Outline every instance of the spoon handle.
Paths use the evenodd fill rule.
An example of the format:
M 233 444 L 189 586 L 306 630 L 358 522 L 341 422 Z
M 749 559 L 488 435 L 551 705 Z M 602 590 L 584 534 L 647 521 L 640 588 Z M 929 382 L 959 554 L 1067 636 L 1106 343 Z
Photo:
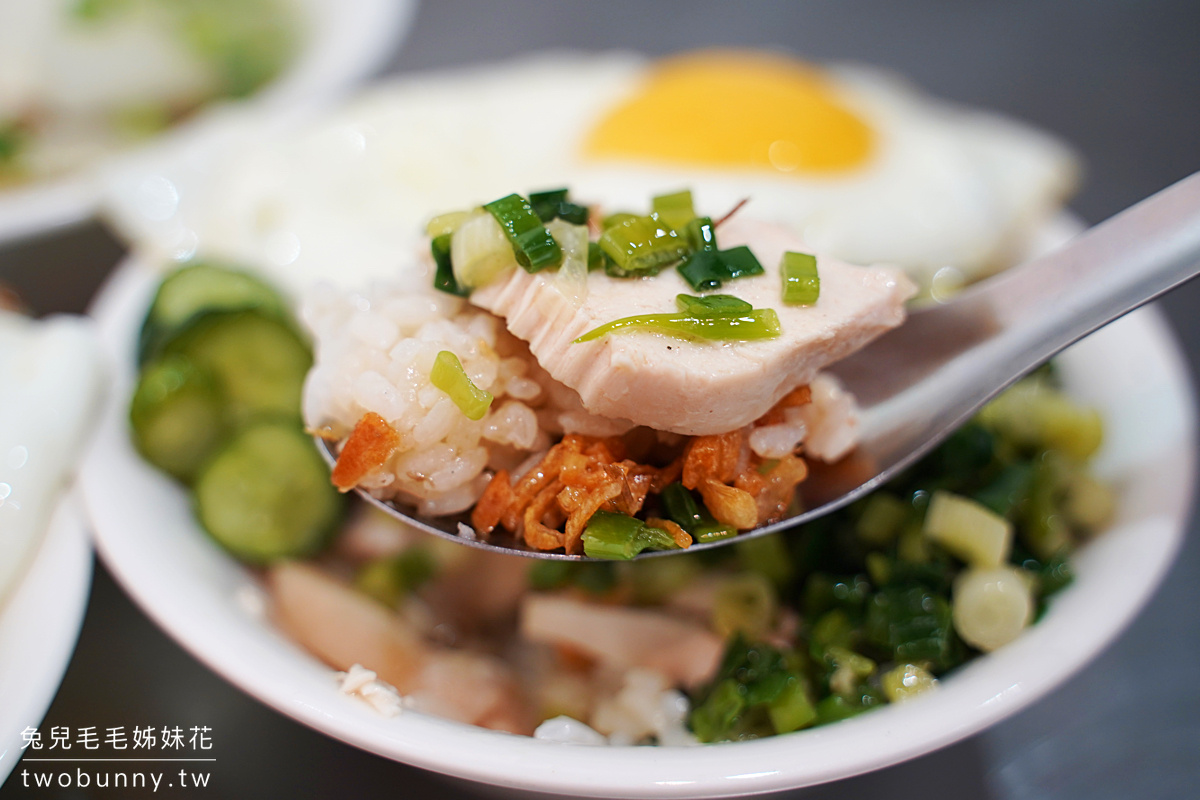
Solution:
M 1032 368 L 1080 338 L 1193 278 L 1200 272 L 1200 172 L 1180 181 L 1085 232 L 1059 250 L 1029 262 L 980 287 L 980 300 L 985 296 L 993 317 L 1006 331 L 1002 337 L 1026 358 L 1025 369 Z
M 896 448 L 922 443 L 921 450 L 967 419 L 1008 385 L 1080 338 L 1195 276 L 1200 269 L 1200 176 L 1198 172 L 1074 238 L 1061 248 L 973 286 L 945 304 L 913 312 L 907 322 L 862 351 L 833 367 L 864 407 L 865 436 L 897 441 Z

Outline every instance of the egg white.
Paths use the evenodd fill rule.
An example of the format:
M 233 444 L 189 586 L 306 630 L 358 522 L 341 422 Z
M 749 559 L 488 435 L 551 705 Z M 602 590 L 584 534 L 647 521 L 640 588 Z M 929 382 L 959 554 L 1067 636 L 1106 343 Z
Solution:
M 635 90 L 650 62 L 636 55 L 551 53 L 506 64 L 406 77 L 380 86 L 319 121 L 288 133 L 226 138 L 228 146 L 201 164 L 161 165 L 155 173 L 124 177 L 111 193 L 111 216 L 132 239 L 162 256 L 218 255 L 261 267 L 298 293 L 320 279 L 351 287 L 372 279 L 425 274 L 411 269 L 415 252 L 425 248 L 423 224 L 435 214 L 473 206 L 510 193 L 569 186 L 577 201 L 644 210 L 653 194 L 691 187 L 699 211 L 718 216 L 742 198 L 751 198 L 744 213 L 791 226 L 816 248 L 855 263 L 896 263 L 927 284 L 944 267 L 970 277 L 1004 266 L 1071 191 L 1077 171 L 1071 150 L 1050 136 L 997 116 L 959 109 L 930 98 L 893 76 L 864 67 L 835 67 L 828 72 L 839 99 L 870 124 L 879 146 L 867 165 L 841 174 L 817 177 L 752 170 L 687 169 L 586 161 L 580 157 L 582 142 L 604 111 Z M 173 188 L 175 206 L 146 213 L 145 182 L 158 180 Z

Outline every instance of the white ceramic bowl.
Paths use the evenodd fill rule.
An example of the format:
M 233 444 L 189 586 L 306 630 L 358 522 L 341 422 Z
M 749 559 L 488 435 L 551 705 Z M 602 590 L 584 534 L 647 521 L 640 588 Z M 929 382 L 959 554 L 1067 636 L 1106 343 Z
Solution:
M 90 319 L 65 315 L 36 321 L 11 312 L 0 312 L 0 784 L 21 755 L 22 730 L 40 725 L 72 653 L 86 607 L 92 569 L 91 551 L 77 498 L 72 495 L 64 499 L 70 474 L 98 412 L 104 385 L 98 341 Z
M 1181 354 L 1158 311 L 1141 310 L 1088 338 L 1061 357 L 1064 378 L 1073 394 L 1103 410 L 1108 437 L 1097 469 L 1119 489 L 1120 505 L 1116 524 L 1076 556 L 1077 581 L 1055 599 L 1045 617 L 1011 646 L 976 660 L 945 680 L 937 693 L 830 726 L 752 742 L 692 748 L 606 748 L 563 745 L 491 732 L 410 712 L 389 719 L 337 691 L 332 671 L 288 640 L 245 601 L 263 597 L 254 574 L 220 551 L 196 525 L 184 490 L 140 460 L 130 445 L 126 408 L 134 376 L 133 354 L 136 332 L 159 273 L 128 261 L 105 287 L 94 308 L 117 379 L 94 446 L 82 467 L 82 488 L 103 559 L 142 608 L 200 660 L 250 694 L 304 724 L 379 755 L 451 775 L 499 786 L 583 796 L 636 797 L 708 797 L 742 795 L 813 785 L 877 769 L 939 748 L 983 729 L 1029 704 L 1082 667 L 1124 628 L 1158 584 L 1181 542 L 1193 483 L 1195 409 Z
M 34 559 L 0 610 L 0 785 L 22 755 L 22 731 L 39 726 L 54 696 L 74 650 L 88 600 L 92 569 L 91 549 L 78 499 L 69 494 L 58 505 Z
M 147 144 L 66 176 L 0 192 L 0 243 L 83 221 L 93 214 L 101 197 L 100 173 L 115 169 L 121 171 L 136 168 L 139 161 L 158 151 L 191 146 L 205 139 L 220 120 L 232 114 L 242 116 L 278 113 L 286 109 L 316 107 L 328 102 L 382 67 L 410 26 L 417 6 L 416 0 L 300 0 L 310 36 L 303 51 L 283 75 L 246 102 L 213 106 Z

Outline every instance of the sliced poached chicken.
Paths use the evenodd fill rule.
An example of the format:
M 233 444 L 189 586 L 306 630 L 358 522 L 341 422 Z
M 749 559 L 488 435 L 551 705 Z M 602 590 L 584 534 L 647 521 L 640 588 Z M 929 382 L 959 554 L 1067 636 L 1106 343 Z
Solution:
M 718 229 L 721 248 L 749 245 L 765 269 L 764 275 L 730 281 L 719 291 L 740 297 L 758 308 L 774 308 L 780 316 L 781 336 L 768 340 L 740 342 L 693 341 L 645 331 L 622 331 L 577 345 L 573 340 L 599 326 L 626 316 L 676 312 L 676 294 L 695 294 L 673 267 L 647 278 L 612 278 L 598 271 L 588 275 L 586 296 L 581 300 L 560 289 L 553 271 L 532 274 L 516 268 L 471 295 L 471 302 L 505 319 L 510 332 L 529 343 L 533 356 L 555 379 L 577 391 L 586 409 L 596 415 L 686 435 L 705 435 L 733 431 L 758 419 L 789 391 L 812 381 L 820 369 L 856 351 L 905 319 L 905 303 L 917 289 L 899 268 L 854 266 L 817 253 L 820 298 L 814 306 L 790 306 L 783 303 L 779 267 L 784 251 L 811 252 L 791 231 L 775 226 L 734 217 Z

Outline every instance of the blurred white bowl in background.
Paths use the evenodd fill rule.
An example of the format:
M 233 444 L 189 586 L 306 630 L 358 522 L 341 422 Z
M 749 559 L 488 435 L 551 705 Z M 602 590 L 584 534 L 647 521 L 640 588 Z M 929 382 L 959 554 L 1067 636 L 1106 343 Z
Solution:
M 0 191 L 0 242 L 22 238 L 84 221 L 95 212 L 101 195 L 100 174 L 135 169 L 143 159 L 161 157 L 161 153 L 193 148 L 212 136 L 226 118 L 254 118 L 326 105 L 383 67 L 409 30 L 417 7 L 417 0 L 297 0 L 304 14 L 305 43 L 296 59 L 280 77 L 243 102 L 214 104 L 142 145 L 60 178 L 41 180 Z
M 65 670 L 72 656 L 87 607 L 93 566 L 86 525 L 76 495 L 70 494 L 57 506 L 39 550 L 0 611 L 0 785 L 22 755 L 23 731 L 39 726 L 56 693 Z M 49 733 L 41 735 L 43 746 L 49 745 Z

